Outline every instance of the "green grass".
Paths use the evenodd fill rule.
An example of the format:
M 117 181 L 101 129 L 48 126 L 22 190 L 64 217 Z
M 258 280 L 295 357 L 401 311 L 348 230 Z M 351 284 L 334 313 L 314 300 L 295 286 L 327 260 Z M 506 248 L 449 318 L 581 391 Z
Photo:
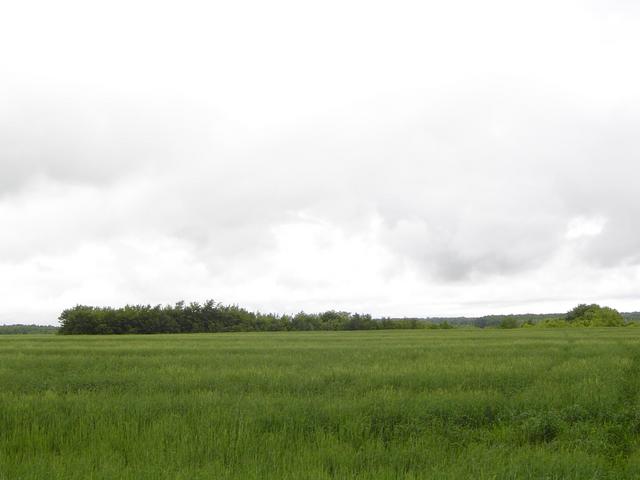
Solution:
M 520 329 L 516 330 L 432 330 L 298 333 L 263 333 L 80 337 L 40 336 L 9 336 L 0 338 L 0 479 L 315 479 L 635 479 L 640 478 L 640 329 Z

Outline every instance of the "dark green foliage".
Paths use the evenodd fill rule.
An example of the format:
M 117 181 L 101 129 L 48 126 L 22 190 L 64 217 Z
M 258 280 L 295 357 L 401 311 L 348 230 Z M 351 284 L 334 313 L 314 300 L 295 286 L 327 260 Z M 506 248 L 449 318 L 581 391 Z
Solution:
M 625 325 L 625 320 L 616 310 L 596 305 L 580 305 L 562 317 L 556 314 L 493 315 L 475 318 L 458 317 L 452 318 L 389 318 L 373 319 L 370 315 L 332 310 L 315 314 L 301 312 L 293 316 L 252 312 L 235 305 L 225 305 L 209 300 L 202 304 L 179 302 L 172 306 L 128 305 L 122 308 L 79 306 L 63 311 L 59 318 L 61 324 L 59 334 L 120 334 L 143 333 L 187 333 L 265 331 L 317 331 L 399 329 L 445 329 L 466 326 L 509 329 L 534 326 L 551 327 L 584 326 L 588 327 Z
M 499 327 L 504 329 L 508 329 L 520 327 L 519 326 L 518 322 L 515 318 L 511 317 L 505 317 L 500 323 Z
M 249 311 L 236 305 L 225 305 L 209 300 L 203 304 L 179 302 L 173 306 L 128 305 L 122 308 L 84 306 L 80 305 L 63 311 L 59 318 L 60 324 L 59 334 L 124 334 L 234 332 L 261 331 L 306 331 L 329 330 L 363 330 L 417 328 L 452 328 L 448 323 L 430 325 L 414 320 L 375 320 L 368 314 L 331 311 L 315 314 L 301 312 L 292 317 L 287 315 L 265 314 Z

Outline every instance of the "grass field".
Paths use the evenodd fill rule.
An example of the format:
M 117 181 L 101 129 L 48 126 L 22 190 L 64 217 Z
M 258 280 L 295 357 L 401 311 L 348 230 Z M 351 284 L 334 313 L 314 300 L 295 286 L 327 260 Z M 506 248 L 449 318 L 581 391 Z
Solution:
M 329 479 L 468 479 L 640 479 L 640 328 L 574 329 L 366 331 L 362 332 L 201 334 L 185 335 L 72 337 L 50 336 L 0 337 L 0 479 Z

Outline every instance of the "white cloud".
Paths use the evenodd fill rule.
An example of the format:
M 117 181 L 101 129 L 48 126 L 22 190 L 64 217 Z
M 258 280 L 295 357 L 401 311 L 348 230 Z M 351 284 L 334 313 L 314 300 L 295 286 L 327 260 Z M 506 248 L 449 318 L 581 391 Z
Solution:
M 596 236 L 602 233 L 606 223 L 606 219 L 599 217 L 590 218 L 588 217 L 577 217 L 570 220 L 565 236 L 568 239 L 577 239 L 583 237 L 589 237 Z
M 0 16 L 0 45 L 15 46 L 0 51 L 0 292 L 0 322 L 15 321 L 19 316 L 50 323 L 61 308 L 76 303 L 168 302 L 212 297 L 265 310 L 344 308 L 396 315 L 472 314 L 507 311 L 568 309 L 577 301 L 610 301 L 619 308 L 637 309 L 630 287 L 638 278 L 640 215 L 634 184 L 640 173 L 637 127 L 640 114 L 640 65 L 632 60 L 640 37 L 640 12 L 631 2 L 538 2 L 528 5 L 496 0 L 488 2 L 326 2 L 312 6 L 295 2 L 186 2 L 179 7 L 167 2 L 113 2 L 102 5 L 83 2 L 13 2 Z

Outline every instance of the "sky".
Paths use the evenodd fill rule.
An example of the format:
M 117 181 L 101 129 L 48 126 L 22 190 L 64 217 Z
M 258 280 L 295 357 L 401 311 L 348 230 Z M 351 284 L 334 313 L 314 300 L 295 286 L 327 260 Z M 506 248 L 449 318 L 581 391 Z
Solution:
M 62 309 L 77 305 L 162 304 L 210 299 L 266 312 L 314 312 L 329 309 L 365 312 L 378 316 L 476 316 L 492 313 L 563 312 L 580 303 L 602 303 L 624 311 L 640 310 L 640 62 L 640 5 L 632 0 L 536 1 L 270 1 L 36 1 L 4 2 L 0 8 L 0 323 L 55 324 Z

